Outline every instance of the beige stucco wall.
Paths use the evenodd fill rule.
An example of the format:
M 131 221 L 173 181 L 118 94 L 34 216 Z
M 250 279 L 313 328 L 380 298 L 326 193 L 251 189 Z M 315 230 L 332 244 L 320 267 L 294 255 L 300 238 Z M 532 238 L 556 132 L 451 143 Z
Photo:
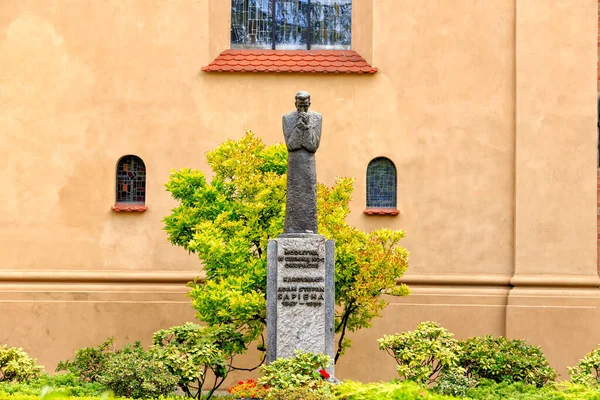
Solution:
M 460 337 L 486 333 L 523 337 L 544 346 L 555 366 L 562 368 L 595 346 L 593 318 L 597 309 L 595 117 L 596 24 L 597 4 L 593 0 L 545 2 L 541 0 L 493 1 L 454 0 L 449 8 L 447 1 L 354 0 L 353 47 L 380 70 L 375 76 L 248 74 L 206 74 L 200 70 L 229 45 L 229 2 L 224 0 L 178 1 L 36 1 L 8 0 L 0 2 L 0 182 L 4 200 L 0 204 L 0 343 L 23 346 L 50 368 L 80 346 L 96 344 L 112 334 L 123 340 L 148 339 L 154 330 L 194 318 L 182 284 L 200 271 L 199 261 L 167 243 L 161 220 L 175 204 L 164 190 L 170 168 L 193 167 L 208 171 L 203 154 L 227 138 L 239 138 L 250 128 L 270 143 L 281 142 L 280 116 L 293 108 L 293 95 L 300 89 L 311 91 L 314 109 L 324 114 L 324 133 L 317 159 L 319 180 L 331 185 L 337 175 L 357 178 L 350 222 L 365 230 L 388 227 L 407 231 L 404 246 L 411 251 L 411 266 L 406 278 L 415 293 L 407 299 L 395 299 L 373 329 L 353 335 L 354 347 L 337 368 L 341 378 L 379 380 L 394 377 L 393 361 L 376 349 L 376 339 L 386 333 L 411 329 L 421 320 L 436 319 Z M 388 156 L 398 167 L 398 217 L 365 216 L 365 166 L 376 156 Z M 125 153 L 142 157 L 148 169 L 147 213 L 113 213 L 115 163 Z M 576 340 L 567 353 L 555 343 Z M 363 362 L 377 363 L 381 370 L 363 367 Z M 579 302 L 566 303 L 574 290 Z M 555 327 L 582 327 L 571 331 Z
M 579 2 L 557 1 L 550 8 L 545 1 L 519 1 L 516 24 L 517 38 L 516 69 L 516 158 L 515 275 L 512 281 L 515 287 L 510 293 L 507 311 L 507 335 L 514 337 L 526 336 L 531 341 L 542 346 L 555 365 L 573 365 L 588 351 L 598 345 L 594 334 L 598 331 L 599 307 L 597 260 L 597 193 L 590 189 L 597 183 L 597 117 L 595 107 L 597 93 L 592 83 L 597 79 L 596 71 L 597 55 L 592 49 L 597 43 L 597 2 L 588 0 Z

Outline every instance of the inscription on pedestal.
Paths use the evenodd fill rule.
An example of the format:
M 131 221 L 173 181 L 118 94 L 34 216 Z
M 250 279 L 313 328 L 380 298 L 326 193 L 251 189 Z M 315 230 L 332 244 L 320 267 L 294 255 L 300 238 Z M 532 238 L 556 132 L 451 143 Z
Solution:
M 324 295 L 325 291 L 325 256 L 324 239 L 287 239 L 279 240 L 278 253 L 278 267 L 279 275 L 277 291 L 277 297 L 278 307 L 306 307 L 317 308 L 323 306 L 325 299 Z
M 283 286 L 278 288 L 278 294 L 277 299 L 284 307 L 288 306 L 305 305 L 311 307 L 320 307 L 325 299 L 324 298 L 324 287 Z
M 301 238 L 281 238 L 277 239 L 272 260 L 276 262 L 276 266 L 271 265 L 271 284 L 269 292 L 270 302 L 272 309 L 271 316 L 276 316 L 276 328 L 272 331 L 275 337 L 271 337 L 277 349 L 273 357 L 291 357 L 296 349 L 318 353 L 329 354 L 327 342 L 331 330 L 327 322 L 330 318 L 326 317 L 327 289 L 326 260 L 326 242 L 324 237 L 319 235 L 307 235 Z

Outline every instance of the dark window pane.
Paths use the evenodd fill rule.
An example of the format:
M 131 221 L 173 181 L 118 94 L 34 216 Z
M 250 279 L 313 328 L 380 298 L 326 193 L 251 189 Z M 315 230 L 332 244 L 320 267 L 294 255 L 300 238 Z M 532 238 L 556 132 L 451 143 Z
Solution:
M 372 160 L 367 169 L 367 208 L 396 208 L 396 170 L 394 165 L 389 159 L 381 157 Z
M 132 203 L 145 204 L 145 199 L 146 170 L 144 163 L 139 157 L 133 156 L 125 156 L 119 160 L 116 176 L 116 202 L 123 203 Z
M 276 0 L 276 11 L 275 15 L 276 21 L 276 49 L 306 49 L 307 31 L 308 23 L 307 19 L 308 13 L 308 0 Z
M 273 13 L 271 0 L 232 0 L 231 27 L 231 48 L 243 48 L 272 49 L 272 17 Z
M 311 48 L 316 49 L 350 49 L 351 43 L 352 5 L 352 0 L 312 0 L 311 15 Z

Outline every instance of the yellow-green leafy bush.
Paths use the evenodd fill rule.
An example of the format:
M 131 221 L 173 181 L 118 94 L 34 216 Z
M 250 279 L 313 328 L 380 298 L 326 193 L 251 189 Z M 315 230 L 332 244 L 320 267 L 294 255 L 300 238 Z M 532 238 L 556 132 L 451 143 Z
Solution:
M 202 262 L 207 277 L 202 283 L 194 282 L 189 293 L 198 319 L 210 326 L 226 324 L 241 333 L 246 346 L 258 339 L 260 351 L 265 349 L 262 337 L 266 322 L 267 245 L 269 240 L 283 233 L 286 191 L 287 151 L 283 144 L 268 146 L 249 131 L 242 139 L 226 141 L 207 154 L 207 162 L 214 174 L 209 179 L 202 171 L 186 169 L 172 171 L 166 189 L 179 204 L 163 221 L 171 243 L 197 255 Z M 408 295 L 408 287 L 396 283 L 408 266 L 408 252 L 399 245 L 405 232 L 382 229 L 367 233 L 351 226 L 346 222 L 353 188 L 353 179 L 339 178 L 333 188 L 319 184 L 317 190 L 318 231 L 327 238 L 335 240 L 335 301 L 336 305 L 335 326 L 338 344 L 335 360 L 351 345 L 346 333 L 369 327 L 373 319 L 378 317 L 387 304 L 381 294 Z
M 386 335 L 378 340 L 380 350 L 384 350 L 394 358 L 397 364 L 397 371 L 400 378 L 404 380 L 408 380 L 423 384 L 432 384 L 443 374 L 457 368 L 459 344 L 452 334 L 435 322 L 427 321 L 418 324 L 415 330 L 393 335 Z
M 331 385 L 326 379 L 330 376 L 325 370 L 331 363 L 330 357 L 326 355 L 299 351 L 296 351 L 294 357 L 286 358 L 279 358 L 269 364 L 261 367 L 263 375 L 259 380 L 259 385 L 267 387 L 276 392 L 285 393 L 285 391 L 301 388 L 306 388 L 308 392 L 323 396 L 325 399 L 331 392 Z
M 13 347 L 9 348 L 5 345 L 0 345 L 0 382 L 5 381 L 14 381 L 19 382 L 26 381 L 38 378 L 44 369 L 43 366 L 38 365 L 36 359 L 32 359 L 22 348 Z
M 600 382 L 600 344 L 599 347 L 590 352 L 582 359 L 578 363 L 575 367 L 568 367 L 568 371 L 571 377 L 572 382 L 588 386 L 599 386 Z
M 228 360 L 234 355 L 245 351 L 245 343 L 241 333 L 235 330 L 229 325 L 206 327 L 191 323 L 187 323 L 181 326 L 175 326 L 169 329 L 156 332 L 153 336 L 153 344 L 152 349 L 156 358 L 165 365 L 169 372 L 178 378 L 178 385 L 186 396 L 199 398 L 203 389 L 207 389 L 206 399 L 210 399 L 217 388 L 221 386 L 228 374 L 234 368 Z

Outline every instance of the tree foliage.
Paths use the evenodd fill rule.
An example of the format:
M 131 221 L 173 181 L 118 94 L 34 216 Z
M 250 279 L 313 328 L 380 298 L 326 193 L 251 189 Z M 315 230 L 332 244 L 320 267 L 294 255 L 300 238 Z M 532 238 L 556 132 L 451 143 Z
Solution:
M 198 255 L 204 267 L 206 280 L 192 282 L 190 294 L 199 319 L 210 325 L 228 324 L 243 334 L 244 341 L 248 344 L 262 335 L 266 321 L 266 253 L 268 240 L 282 234 L 285 212 L 287 154 L 283 144 L 267 146 L 250 131 L 240 141 L 228 140 L 207 154 L 207 161 L 214 174 L 209 182 L 201 171 L 188 169 L 173 170 L 166 188 L 179 204 L 164 220 L 170 242 Z M 408 287 L 396 283 L 408 266 L 408 252 L 398 245 L 405 232 L 382 229 L 367 233 L 350 226 L 346 223 L 354 180 L 340 177 L 332 188 L 319 183 L 317 204 L 319 219 L 319 233 L 336 242 L 335 278 L 336 282 L 336 305 L 335 330 L 339 335 L 336 361 L 350 345 L 345 333 L 370 326 L 371 322 L 386 306 L 381 294 L 404 295 L 409 294 Z M 264 350 L 264 339 L 258 347 Z

